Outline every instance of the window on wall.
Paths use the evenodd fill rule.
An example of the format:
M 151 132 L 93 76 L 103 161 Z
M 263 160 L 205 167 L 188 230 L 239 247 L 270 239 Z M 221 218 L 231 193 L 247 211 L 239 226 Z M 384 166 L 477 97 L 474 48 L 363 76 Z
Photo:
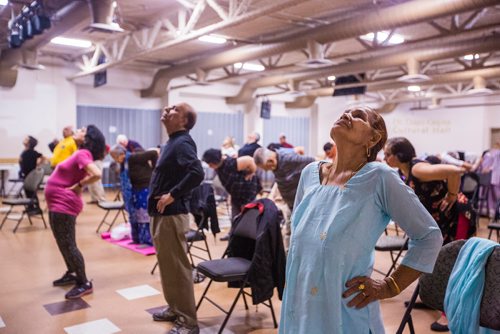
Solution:
M 135 109 L 98 106 L 87 106 L 81 105 L 77 107 L 77 126 L 79 127 L 94 124 L 101 130 L 105 137 L 107 143 L 111 146 L 115 145 L 116 141 L 116 137 L 120 134 L 125 134 L 128 138 L 139 142 L 145 148 L 155 147 L 161 143 L 161 129 L 162 125 L 160 121 L 161 110 Z
M 263 135 L 265 140 L 265 147 L 271 143 L 278 143 L 279 141 L 280 134 L 286 134 L 287 142 L 295 146 L 303 146 L 307 155 L 309 152 L 309 127 L 310 121 L 309 117 L 275 117 L 274 115 L 271 119 L 263 120 L 264 127 L 264 131 Z
M 220 149 L 223 141 L 228 136 L 234 137 L 236 145 L 243 146 L 243 113 L 240 112 L 232 114 L 226 113 L 198 112 L 196 126 L 189 132 L 197 145 L 198 155 L 200 158 L 206 150 L 212 148 Z

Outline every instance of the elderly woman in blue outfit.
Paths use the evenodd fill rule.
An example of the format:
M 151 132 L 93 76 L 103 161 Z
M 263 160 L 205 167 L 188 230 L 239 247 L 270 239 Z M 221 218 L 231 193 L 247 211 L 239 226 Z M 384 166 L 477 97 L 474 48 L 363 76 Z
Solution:
M 424 272 L 431 272 L 442 244 L 442 237 L 438 226 L 411 189 L 402 182 L 397 173 L 386 165 L 375 161 L 377 154 L 384 145 L 387 138 L 387 132 L 383 118 L 369 107 L 358 107 L 348 110 L 334 123 L 330 135 L 337 145 L 337 158 L 333 163 L 313 162 L 303 169 L 297 192 L 292 219 L 292 236 L 286 271 L 286 286 L 283 301 L 279 333 L 347 333 L 385 333 L 380 311 L 379 300 L 394 297 L 407 287 Z M 409 249 L 402 263 L 392 275 L 382 280 L 370 278 L 373 268 L 375 243 L 391 219 L 397 222 L 405 231 L 410 238 Z

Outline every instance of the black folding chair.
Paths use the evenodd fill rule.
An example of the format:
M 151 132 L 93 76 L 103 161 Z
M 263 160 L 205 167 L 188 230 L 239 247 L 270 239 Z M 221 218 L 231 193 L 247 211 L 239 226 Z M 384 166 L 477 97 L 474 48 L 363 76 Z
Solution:
M 240 296 L 243 296 L 245 307 L 248 311 L 248 306 L 245 295 L 252 296 L 243 289 L 248 286 L 248 273 L 255 258 L 251 261 L 247 259 L 238 257 L 226 257 L 232 242 L 235 242 L 235 238 L 251 241 L 255 243 L 257 236 L 257 218 L 259 215 L 259 210 L 255 208 L 247 210 L 239 222 L 234 228 L 227 248 L 222 259 L 201 262 L 197 267 L 199 272 L 206 276 L 210 280 L 197 305 L 197 310 L 199 309 L 203 300 L 205 299 L 226 314 L 218 333 L 222 333 L 238 301 Z M 239 285 L 239 289 L 235 298 L 229 310 L 227 311 L 206 295 L 213 281 L 222 282 L 235 283 Z M 261 303 L 270 308 L 274 326 L 277 329 L 277 322 L 271 299 L 266 302 Z
M 43 180 L 44 172 L 42 168 L 36 168 L 29 173 L 24 180 L 23 187 L 25 194 L 30 194 L 30 197 L 20 198 L 5 198 L 2 203 L 10 206 L 8 210 L 5 214 L 1 224 L 0 225 L 0 229 L 2 228 L 6 220 L 14 220 L 18 222 L 13 230 L 15 234 L 19 226 L 25 215 L 27 216 L 30 224 L 33 225 L 31 218 L 39 216 L 42 220 L 45 228 L 48 228 L 42 211 L 40 207 L 37 192 Z M 19 216 L 12 216 L 11 214 L 14 207 L 23 207 L 23 210 Z

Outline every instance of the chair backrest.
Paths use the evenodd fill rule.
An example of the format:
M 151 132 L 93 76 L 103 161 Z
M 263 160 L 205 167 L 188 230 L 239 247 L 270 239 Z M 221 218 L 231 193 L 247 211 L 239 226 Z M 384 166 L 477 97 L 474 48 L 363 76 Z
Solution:
M 38 188 L 43 180 L 44 174 L 45 174 L 43 169 L 38 167 L 34 169 L 25 177 L 24 182 L 24 189 L 25 191 L 36 192 Z
M 470 200 L 474 202 L 477 198 L 477 194 L 479 187 L 480 179 L 479 181 L 479 176 L 475 173 L 470 172 L 472 173 L 467 173 L 463 175 L 461 185 L 461 192 Z
M 446 245 L 441 249 L 432 274 L 424 274 L 420 279 L 420 298 L 428 306 L 438 310 L 444 311 L 444 299 L 449 278 L 452 271 L 461 248 L 465 242 L 464 240 L 457 240 Z M 480 309 L 480 325 L 484 327 L 498 330 L 500 327 L 500 281 L 498 275 L 500 271 L 500 247 L 497 247 L 490 256 L 486 265 L 485 272 L 485 284 Z
M 260 213 L 258 208 L 253 208 L 245 211 L 241 216 L 238 223 L 232 232 L 233 236 L 236 236 L 250 239 L 255 240 L 257 239 L 257 220 Z

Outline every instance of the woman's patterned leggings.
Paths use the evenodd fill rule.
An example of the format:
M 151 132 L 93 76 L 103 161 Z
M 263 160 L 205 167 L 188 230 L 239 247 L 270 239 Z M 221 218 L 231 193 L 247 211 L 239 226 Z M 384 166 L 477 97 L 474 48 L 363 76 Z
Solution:
M 85 266 L 83 257 L 76 244 L 75 228 L 76 220 L 76 216 L 53 212 L 49 212 L 49 220 L 56 242 L 66 264 L 68 272 L 76 274 L 77 280 L 77 284 L 83 284 L 87 282 L 87 278 L 85 272 Z

